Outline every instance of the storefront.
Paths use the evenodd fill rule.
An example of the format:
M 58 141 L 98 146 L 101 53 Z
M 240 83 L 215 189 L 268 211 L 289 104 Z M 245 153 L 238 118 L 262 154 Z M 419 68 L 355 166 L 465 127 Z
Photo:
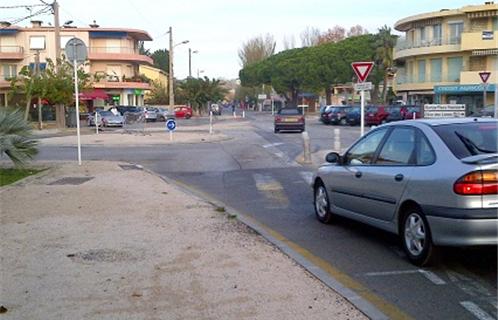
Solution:
M 434 87 L 435 99 L 435 103 L 461 104 L 465 104 L 468 115 L 478 113 L 485 106 L 492 105 L 494 100 L 495 84 L 488 84 L 486 90 L 486 103 L 483 103 L 484 93 L 484 86 L 481 84 L 476 84 L 474 85 L 448 85 L 436 86 Z

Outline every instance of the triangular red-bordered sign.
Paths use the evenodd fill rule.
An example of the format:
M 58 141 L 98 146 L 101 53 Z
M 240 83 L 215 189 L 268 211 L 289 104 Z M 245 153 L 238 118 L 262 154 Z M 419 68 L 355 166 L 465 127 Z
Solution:
M 354 71 L 358 78 L 359 82 L 364 82 L 367 78 L 373 67 L 374 63 L 375 62 L 352 62 L 351 65 Z
M 487 83 L 488 80 L 491 74 L 491 72 L 479 72 L 479 75 L 483 83 Z

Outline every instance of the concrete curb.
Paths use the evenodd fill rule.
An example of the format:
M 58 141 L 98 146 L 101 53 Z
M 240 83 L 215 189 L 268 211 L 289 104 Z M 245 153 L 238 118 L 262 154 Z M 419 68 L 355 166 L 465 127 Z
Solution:
M 237 220 L 241 222 L 256 232 L 287 255 L 306 270 L 320 280 L 320 281 L 343 297 L 368 317 L 373 320 L 385 320 L 390 319 L 387 315 L 382 312 L 371 303 L 348 288 L 343 285 L 324 270 L 293 249 L 288 245 L 275 237 L 260 223 L 252 218 L 217 200 L 204 193 L 193 188 L 179 181 L 156 173 L 144 168 L 145 171 L 160 178 L 167 183 L 174 185 L 185 192 L 216 207 L 224 207 L 227 211 L 236 215 Z

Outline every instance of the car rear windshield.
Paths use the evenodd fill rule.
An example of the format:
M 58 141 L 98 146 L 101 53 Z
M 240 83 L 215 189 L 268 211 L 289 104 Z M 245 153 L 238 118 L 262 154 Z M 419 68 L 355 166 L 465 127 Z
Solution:
M 101 114 L 99 115 L 106 116 L 113 116 L 114 114 L 110 111 L 103 111 L 99 113 Z
M 297 109 L 281 109 L 279 112 L 280 115 L 299 115 L 301 114 L 299 110 Z
M 494 122 L 477 122 L 473 123 L 463 123 L 437 126 L 433 127 L 434 131 L 438 134 L 455 156 L 460 159 L 470 156 L 489 153 L 497 153 L 498 146 L 498 123 Z

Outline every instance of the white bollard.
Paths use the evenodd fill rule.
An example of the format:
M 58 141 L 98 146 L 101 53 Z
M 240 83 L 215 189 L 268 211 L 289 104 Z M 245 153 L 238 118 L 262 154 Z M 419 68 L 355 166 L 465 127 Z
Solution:
M 236 112 L 234 110 L 233 114 L 233 118 L 236 118 Z
M 310 139 L 309 135 L 307 131 L 303 131 L 305 132 L 302 132 L 303 142 L 303 162 L 308 164 L 312 163 L 310 145 Z
M 213 114 L 211 110 L 210 112 L 209 127 L 209 134 L 213 134 L 213 123 L 212 125 L 213 118 Z
M 94 123 L 95 121 L 96 130 L 96 134 L 99 134 L 98 123 L 97 124 L 98 119 L 97 116 L 98 114 L 96 109 L 95 112 L 95 119 Z

